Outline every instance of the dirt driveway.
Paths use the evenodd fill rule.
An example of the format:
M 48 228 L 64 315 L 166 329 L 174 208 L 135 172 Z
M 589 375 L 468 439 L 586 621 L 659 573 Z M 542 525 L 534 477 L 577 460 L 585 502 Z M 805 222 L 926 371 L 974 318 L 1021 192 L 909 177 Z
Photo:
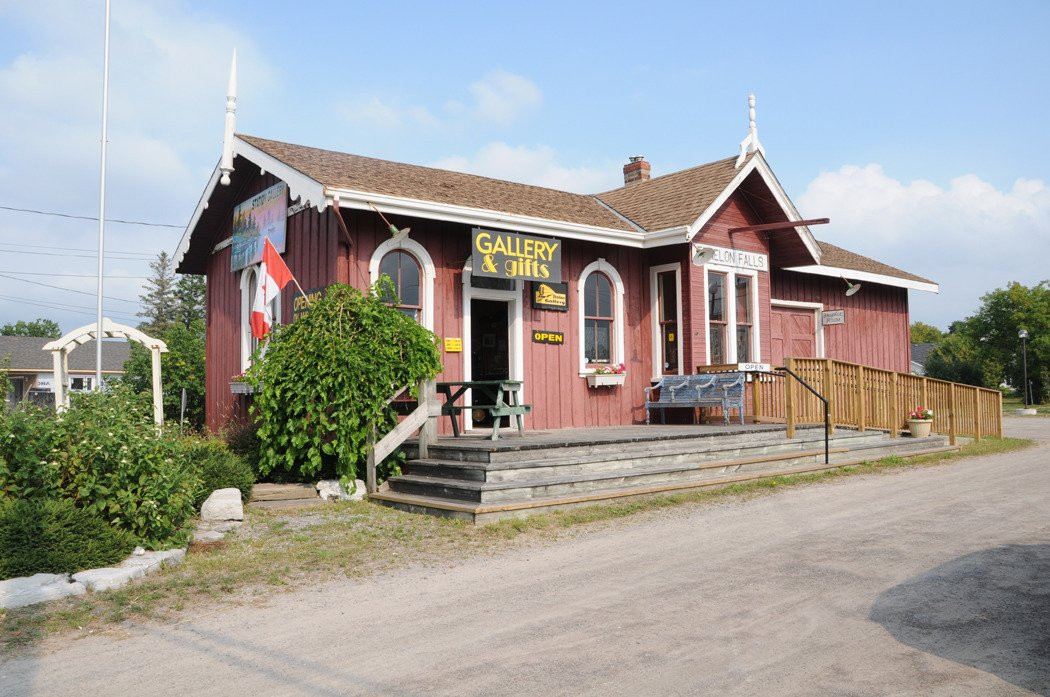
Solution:
M 563 539 L 436 569 L 409 569 L 362 581 L 345 581 L 278 596 L 265 608 L 244 607 L 193 616 L 178 626 L 133 626 L 126 637 L 92 637 L 0 663 L 0 695 L 375 695 L 993 695 L 1050 694 L 1050 419 L 1007 420 L 1008 434 L 1041 438 L 1039 448 L 939 466 L 853 477 L 746 500 L 665 510 L 622 520 Z

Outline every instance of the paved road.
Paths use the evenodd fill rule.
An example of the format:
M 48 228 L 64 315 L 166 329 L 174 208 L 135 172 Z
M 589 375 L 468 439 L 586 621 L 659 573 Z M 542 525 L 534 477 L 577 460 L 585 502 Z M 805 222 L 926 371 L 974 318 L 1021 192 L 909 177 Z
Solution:
M 1050 693 L 1050 420 L 1008 420 L 1009 431 L 1043 439 L 1039 447 L 1025 452 L 804 487 L 757 499 L 647 514 L 573 537 L 439 569 L 410 569 L 363 581 L 337 583 L 277 597 L 267 608 L 236 608 L 195 617 L 177 626 L 135 627 L 128 638 L 96 637 L 0 663 L 0 694 L 287 695 L 1009 695 Z

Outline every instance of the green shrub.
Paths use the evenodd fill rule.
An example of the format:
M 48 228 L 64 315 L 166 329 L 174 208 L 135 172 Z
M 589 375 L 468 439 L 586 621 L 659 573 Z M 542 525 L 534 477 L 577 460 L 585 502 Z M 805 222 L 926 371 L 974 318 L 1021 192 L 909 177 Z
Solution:
M 37 573 L 73 573 L 87 569 L 109 566 L 125 558 L 135 546 L 134 539 L 127 533 L 112 527 L 96 515 L 75 506 L 71 501 L 34 499 L 12 501 L 0 506 L 0 579 L 31 575 Z
M 72 407 L 58 418 L 53 412 L 37 410 L 14 414 L 0 424 L 0 491 L 9 498 L 64 498 L 101 518 L 114 527 L 131 533 L 143 546 L 157 547 L 183 543 L 187 538 L 186 523 L 195 512 L 193 501 L 200 485 L 198 473 L 174 429 L 159 429 L 153 424 L 150 396 L 135 394 L 125 385 L 112 390 L 74 395 Z
M 237 455 L 229 451 L 222 442 L 210 440 L 196 442 L 189 446 L 189 453 L 199 472 L 201 484 L 194 501 L 195 508 L 199 509 L 201 505 L 214 490 L 232 487 L 240 490 L 242 501 L 246 503 L 250 500 L 251 493 L 255 480 L 255 475 L 251 468 Z

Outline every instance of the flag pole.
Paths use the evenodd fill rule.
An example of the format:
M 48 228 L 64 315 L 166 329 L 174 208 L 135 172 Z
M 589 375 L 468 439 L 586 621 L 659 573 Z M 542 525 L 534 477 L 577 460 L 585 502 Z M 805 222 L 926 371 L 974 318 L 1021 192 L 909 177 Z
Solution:
M 97 301 L 96 352 L 95 389 L 100 391 L 102 383 L 103 299 L 105 216 L 105 199 L 108 117 L 108 87 L 110 28 L 110 0 L 106 0 L 105 13 L 102 122 L 100 178 L 100 202 L 97 271 Z

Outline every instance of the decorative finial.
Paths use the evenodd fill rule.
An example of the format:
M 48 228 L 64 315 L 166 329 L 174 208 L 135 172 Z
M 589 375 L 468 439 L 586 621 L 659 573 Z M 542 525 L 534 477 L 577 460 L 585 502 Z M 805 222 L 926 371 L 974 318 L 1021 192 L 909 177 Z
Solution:
M 748 134 L 740 145 L 740 154 L 735 164 L 735 168 L 739 168 L 746 158 L 748 154 L 759 150 L 764 156 L 765 150 L 759 140 L 756 123 L 755 104 L 755 98 L 754 94 L 750 94 L 748 100 L 749 128 Z
M 220 181 L 222 185 L 230 185 L 230 174 L 233 170 L 233 139 L 235 130 L 236 108 L 236 50 L 234 50 L 232 58 L 227 92 L 225 121 L 222 153 L 220 163 L 220 169 L 222 173 Z

